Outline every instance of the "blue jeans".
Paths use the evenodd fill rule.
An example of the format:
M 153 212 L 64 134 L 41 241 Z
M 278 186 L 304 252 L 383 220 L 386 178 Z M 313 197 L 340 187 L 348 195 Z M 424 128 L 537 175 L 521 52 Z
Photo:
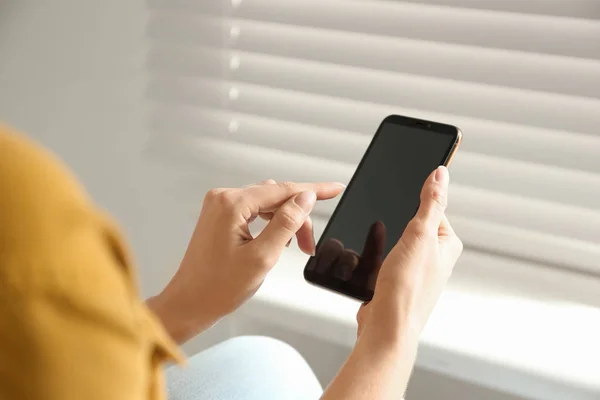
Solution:
M 273 338 L 248 336 L 234 338 L 221 343 L 190 358 L 188 367 L 172 367 L 166 371 L 169 400 L 317 400 L 322 394 L 322 388 L 311 369 L 299 353 L 289 345 Z

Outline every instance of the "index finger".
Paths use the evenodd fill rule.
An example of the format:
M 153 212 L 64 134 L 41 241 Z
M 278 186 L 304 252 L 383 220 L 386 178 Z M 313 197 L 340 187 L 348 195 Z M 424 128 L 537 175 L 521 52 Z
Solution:
M 270 212 L 275 210 L 292 197 L 300 193 L 310 191 L 315 193 L 318 200 L 325 200 L 333 198 L 340 194 L 344 190 L 345 185 L 335 182 L 307 183 L 282 182 L 281 183 L 266 185 L 257 185 L 241 189 L 241 195 L 248 202 L 248 206 L 254 215 L 260 212 Z

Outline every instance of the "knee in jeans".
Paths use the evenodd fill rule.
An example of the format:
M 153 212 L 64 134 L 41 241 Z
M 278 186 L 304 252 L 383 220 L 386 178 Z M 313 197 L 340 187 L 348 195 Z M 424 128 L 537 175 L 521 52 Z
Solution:
M 283 341 L 271 337 L 263 336 L 239 336 L 227 340 L 218 345 L 218 346 L 243 349 L 244 353 L 246 354 L 250 353 L 264 359 L 270 355 L 277 356 L 277 358 L 294 359 L 304 360 L 298 351 L 290 345 Z

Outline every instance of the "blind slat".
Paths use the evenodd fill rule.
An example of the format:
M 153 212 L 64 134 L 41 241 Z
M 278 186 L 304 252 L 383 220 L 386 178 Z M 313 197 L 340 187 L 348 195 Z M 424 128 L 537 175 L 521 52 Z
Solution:
M 414 2 L 451 7 L 472 8 L 493 11 L 501 11 L 517 13 L 522 13 L 563 17 L 591 19 L 600 19 L 600 3 L 596 0 L 572 0 L 568 1 L 560 0 L 521 0 L 517 1 L 495 0 L 423 0 L 417 1 L 411 0 Z
M 413 3 L 384 1 L 312 0 L 297 1 L 293 0 L 274 1 L 270 0 L 241 1 L 238 7 L 228 6 L 225 12 L 236 18 L 353 32 L 374 35 L 410 38 L 414 39 L 520 51 L 552 54 L 594 59 L 600 59 L 600 48 L 588 38 L 600 35 L 600 21 L 585 19 L 576 19 L 461 8 L 455 8 Z M 206 7 L 193 0 L 178 0 L 169 5 L 164 0 L 159 4 L 172 10 L 206 12 Z
M 593 37 L 600 37 L 600 21 L 567 19 L 533 15 L 504 13 L 483 10 L 463 9 L 397 2 L 377 1 L 322 1 L 318 0 L 290 1 L 254 0 L 241 3 L 241 7 L 235 13 L 236 18 L 243 18 L 298 25 L 311 26 L 385 36 L 401 37 L 440 42 L 462 44 L 483 47 L 543 53 L 595 59 L 600 59 L 600 47 L 588 38 Z M 368 14 L 370 18 L 363 18 Z
M 517 1 L 495 0 L 419 0 L 401 0 L 405 3 L 411 3 L 432 5 L 489 11 L 497 11 L 509 13 L 518 13 L 553 16 L 563 18 L 576 18 L 596 20 L 600 19 L 600 6 L 596 0 L 571 0 L 567 1 L 561 0 L 521 0 Z M 147 2 L 153 9 L 172 10 L 181 10 L 197 12 L 220 16 L 225 12 L 231 10 L 230 2 L 199 2 L 195 0 L 148 0 Z M 400 0 L 372 0 L 380 2 L 384 1 L 396 2 Z
M 382 118 L 389 114 L 396 113 L 452 123 L 471 134 L 463 143 L 464 149 L 476 152 L 529 162 L 558 166 L 596 173 L 600 173 L 600 166 L 597 161 L 600 156 L 600 136 L 579 135 L 574 133 L 550 131 L 532 127 L 459 117 L 447 114 L 425 112 L 421 110 L 354 102 L 343 99 L 334 101 L 330 98 L 267 88 L 234 82 L 182 78 L 156 77 L 150 90 L 150 97 L 170 102 L 182 107 L 175 118 L 181 120 L 180 129 L 186 120 L 193 125 L 200 115 L 192 107 L 223 107 L 234 113 L 250 114 L 277 120 L 282 120 L 331 129 L 372 135 Z M 236 88 L 238 97 L 230 100 L 229 95 L 231 88 Z
M 462 184 L 527 197 L 546 199 L 582 207 L 594 208 L 598 205 L 596 199 L 600 196 L 600 175 L 539 165 L 529 162 L 519 162 L 470 152 L 465 148 L 453 164 L 453 179 Z M 259 146 L 291 153 L 301 153 L 317 156 L 347 165 L 349 170 L 359 161 L 370 139 L 367 135 L 344 142 L 333 136 L 308 136 L 306 131 L 299 137 L 292 132 L 262 135 L 256 131 L 251 131 L 245 136 L 240 133 L 240 127 L 245 121 L 239 120 L 236 132 L 228 134 L 226 129 L 215 132 L 217 137 L 229 136 L 230 140 L 243 144 Z M 164 130 L 169 126 L 168 122 L 163 124 Z M 332 149 L 341 148 L 334 153 Z M 208 125 L 203 129 L 210 129 Z
M 168 105 L 157 100 L 154 107 L 154 121 L 162 129 L 174 129 L 179 133 L 193 135 L 221 135 L 227 131 L 238 141 L 257 144 L 286 143 L 298 152 L 325 158 L 333 157 L 348 163 L 356 163 L 364 150 L 364 145 L 374 132 L 374 127 L 369 131 L 361 132 L 311 125 L 308 120 L 303 123 L 276 119 L 269 114 L 270 106 L 260 115 L 235 112 L 225 108 L 208 108 L 191 105 Z M 455 123 L 472 133 L 464 144 L 464 150 L 493 156 L 539 164 L 600 174 L 600 137 L 587 136 L 564 132 L 545 131 L 523 126 L 499 124 L 488 121 L 459 120 Z M 335 155 L 329 150 L 336 147 Z
M 459 178 L 453 169 L 452 199 L 451 208 L 459 214 L 479 220 L 485 220 L 522 227 L 526 229 L 544 231 L 556 236 L 572 237 L 581 240 L 588 241 L 600 237 L 600 209 L 572 206 L 543 198 L 516 196 L 494 190 L 470 185 Z M 180 136 L 177 140 L 182 141 L 182 146 L 190 153 L 187 157 L 194 163 L 209 164 L 212 157 L 218 156 L 220 151 L 227 155 L 240 153 L 233 161 L 225 157 L 216 161 L 220 166 L 233 172 L 240 172 L 246 164 L 262 170 L 254 177 L 262 179 L 260 174 L 277 173 L 273 178 L 279 180 L 298 179 L 324 181 L 330 180 L 348 182 L 354 169 L 353 164 L 342 163 L 289 152 L 267 149 L 261 146 L 242 144 L 222 138 L 200 138 Z M 333 201 L 321 205 L 319 210 L 327 215 L 331 214 L 337 203 Z M 306 166 L 301 172 L 295 170 L 296 163 Z M 169 134 L 157 132 L 163 138 L 167 138 Z M 270 162 L 276 156 L 280 163 Z M 280 160 L 291 159 L 289 163 Z M 547 215 L 553 215 L 550 220 Z
M 199 57 L 199 46 L 214 46 L 214 36 L 205 36 L 206 26 L 213 26 L 227 39 L 230 52 L 238 51 L 266 54 L 356 67 L 482 83 L 581 96 L 598 97 L 597 88 L 600 84 L 600 61 L 532 53 L 483 48 L 445 43 L 378 36 L 368 36 L 353 32 L 343 32 L 279 24 L 234 19 L 217 21 L 212 17 L 175 13 L 155 15 L 150 21 L 149 30 L 152 37 L 165 46 L 155 47 L 154 51 L 189 51 L 205 62 L 207 58 Z M 158 54 L 161 60 L 171 60 Z M 231 37 L 232 28 L 238 33 Z
M 524 229 L 547 233 L 557 237 L 570 237 L 580 241 L 589 241 L 600 236 L 600 211 L 562 204 L 545 200 L 513 196 L 500 192 L 467 186 L 456 182 L 453 175 L 453 179 L 450 209 L 453 213 L 481 221 L 489 221 L 497 224 L 520 227 Z M 243 173 L 244 165 L 252 165 L 255 169 L 257 160 L 271 160 L 273 153 L 263 148 L 248 148 L 235 143 L 228 143 L 224 140 L 204 139 L 195 139 L 190 137 L 185 147 L 193 152 L 190 162 L 194 165 L 210 165 L 212 158 L 221 154 L 230 155 L 226 149 L 234 149 L 237 161 L 231 164 L 225 156 L 218 165 L 229 173 Z M 307 157 L 299 162 L 313 166 L 312 170 L 303 172 L 303 179 L 348 181 L 353 169 L 352 165 L 334 164 L 338 173 L 331 173 L 331 162 Z M 277 164 L 276 175 L 270 161 L 264 161 L 262 168 L 263 172 L 254 172 L 243 181 L 244 184 L 260 179 L 270 172 L 270 178 L 289 179 L 294 176 L 293 167 L 286 164 Z M 337 204 L 336 200 L 318 205 L 317 211 L 323 215 L 330 215 Z M 256 153 L 239 158 L 236 153 L 244 151 Z M 274 152 L 282 157 L 294 156 L 289 153 Z M 547 215 L 553 215 L 552 219 L 548 219 Z M 223 178 L 230 180 L 230 176 Z
M 553 129 L 562 129 L 585 133 L 596 133 L 600 124 L 600 99 L 588 99 L 493 86 L 410 75 L 396 74 L 295 60 L 254 54 L 239 55 L 239 66 L 230 73 L 231 78 L 239 82 L 313 94 L 395 106 L 411 105 L 422 110 L 482 118 L 520 124 L 524 124 Z M 208 51 L 204 57 L 201 53 L 194 63 L 194 57 L 184 57 L 178 62 L 174 54 L 160 58 L 168 61 L 162 63 L 166 72 L 185 75 L 197 70 L 196 76 L 202 73 L 203 58 L 228 59 L 222 52 Z M 563 118 L 565 114 L 570 115 L 568 119 Z

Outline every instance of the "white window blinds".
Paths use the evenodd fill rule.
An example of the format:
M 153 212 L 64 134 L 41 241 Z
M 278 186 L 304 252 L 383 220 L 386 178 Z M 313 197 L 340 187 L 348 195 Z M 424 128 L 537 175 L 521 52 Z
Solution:
M 151 45 L 147 63 L 150 73 L 148 96 L 152 102 L 152 153 L 207 177 L 220 186 L 238 185 L 264 179 L 303 181 L 348 181 L 382 117 L 394 113 L 444 122 L 460 126 L 466 136 L 452 167 L 450 216 L 468 251 L 495 255 L 500 260 L 520 259 L 539 264 L 600 274 L 600 0 L 427 0 L 410 2 L 377 0 L 151 0 L 147 34 Z M 327 218 L 336 203 L 319 205 L 316 215 Z

